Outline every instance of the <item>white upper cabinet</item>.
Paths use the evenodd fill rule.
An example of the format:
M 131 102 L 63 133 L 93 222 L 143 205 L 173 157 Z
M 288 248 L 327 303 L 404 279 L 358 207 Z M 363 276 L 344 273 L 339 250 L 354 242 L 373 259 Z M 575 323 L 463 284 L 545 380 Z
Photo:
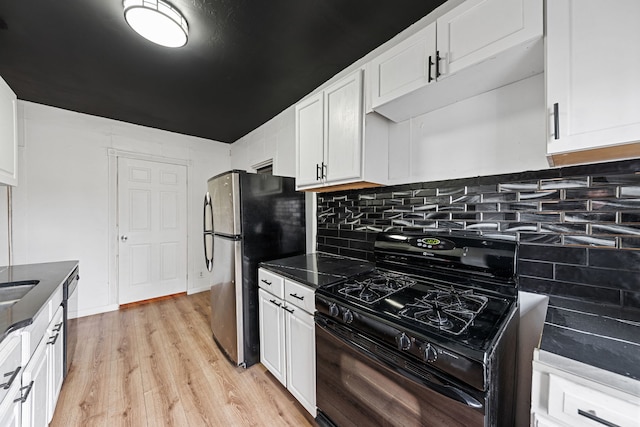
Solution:
M 15 94 L 3 79 L 0 76 L 0 184 L 13 185 L 17 185 L 17 106 L 17 98 Z
M 640 157 L 640 100 L 640 80 L 637 75 L 640 68 L 640 24 L 640 2 L 636 0 L 617 0 L 605 2 L 597 0 L 554 0 L 547 2 L 546 84 L 547 110 L 549 119 L 547 151 L 551 165 L 560 165 L 636 157 Z
M 372 109 L 397 123 L 408 119 L 542 72 L 543 68 L 543 0 L 467 0 L 441 16 L 418 32 L 372 60 L 368 66 Z
M 481 62 L 499 54 L 518 44 L 542 36 L 543 14 L 541 0 L 467 0 L 459 6 L 437 19 L 437 47 L 441 61 L 441 78 L 454 74 L 465 68 Z
M 424 86 L 436 80 L 436 26 L 435 22 L 425 28 L 379 56 L 372 61 L 368 69 L 371 81 L 371 105 L 374 109 L 390 101 Z
M 358 70 L 296 105 L 296 150 L 297 189 L 302 190 L 327 191 L 346 185 L 352 188 L 360 188 L 382 184 L 386 182 L 388 174 L 386 158 L 388 140 L 385 120 L 374 113 L 365 117 L 363 110 L 363 93 L 362 70 Z

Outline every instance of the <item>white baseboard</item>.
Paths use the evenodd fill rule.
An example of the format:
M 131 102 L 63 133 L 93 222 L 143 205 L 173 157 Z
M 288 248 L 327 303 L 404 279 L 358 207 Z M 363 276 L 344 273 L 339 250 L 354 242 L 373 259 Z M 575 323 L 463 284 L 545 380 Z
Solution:
M 210 290 L 210 285 L 206 285 L 208 286 L 193 288 L 188 290 L 186 294 L 190 295 Z
M 105 306 L 90 308 L 91 309 L 80 310 L 76 313 L 69 313 L 69 318 L 77 318 L 89 316 L 119 310 L 119 304 L 112 304 Z

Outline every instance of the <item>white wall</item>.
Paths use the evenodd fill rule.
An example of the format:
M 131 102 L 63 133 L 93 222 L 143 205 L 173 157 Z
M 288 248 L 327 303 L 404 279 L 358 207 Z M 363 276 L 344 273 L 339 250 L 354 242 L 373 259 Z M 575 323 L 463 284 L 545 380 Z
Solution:
M 232 144 L 231 148 L 232 168 L 255 172 L 255 165 L 271 160 L 273 161 L 273 175 L 295 177 L 295 107 L 291 106 L 264 124 Z
M 189 242 L 188 247 L 188 292 L 208 289 L 206 274 L 202 279 L 198 273 L 203 270 L 201 230 L 202 197 L 206 191 L 206 181 L 211 176 L 229 169 L 231 165 L 229 145 L 209 140 L 177 134 L 26 102 L 20 102 L 20 112 L 24 127 L 19 167 L 19 185 L 13 189 L 13 208 L 14 264 L 46 262 L 71 259 L 80 259 L 79 316 L 117 309 L 116 279 L 110 272 L 113 261 L 109 254 L 109 213 L 116 208 L 109 203 L 109 149 L 113 149 L 188 161 Z

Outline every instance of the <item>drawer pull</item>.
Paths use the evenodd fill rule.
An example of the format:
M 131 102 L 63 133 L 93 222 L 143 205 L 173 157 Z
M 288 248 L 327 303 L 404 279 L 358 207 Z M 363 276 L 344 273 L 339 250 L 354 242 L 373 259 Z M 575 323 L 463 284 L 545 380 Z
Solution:
M 291 310 L 289 309 L 285 306 L 282 307 L 282 308 L 289 313 L 293 313 L 294 311 L 292 308 Z
M 290 296 L 291 296 L 297 299 L 302 301 L 303 299 L 304 301 L 304 296 L 299 296 L 296 294 L 291 294 L 290 292 Z
M 20 397 L 14 400 L 14 403 L 21 402 L 21 403 L 25 403 L 26 402 L 31 391 L 34 383 L 32 380 L 28 386 L 21 387 L 20 390 L 22 391 L 26 389 L 26 393 Z
M 56 342 L 60 334 L 58 332 L 57 334 L 51 337 L 50 336 L 50 341 L 47 342 L 48 345 L 55 345 Z
M 269 300 L 271 303 L 279 307 L 281 306 L 281 303 L 279 303 L 275 300 Z
M 5 373 L 4 377 L 10 376 L 9 380 L 5 383 L 4 384 L 0 384 L 0 387 L 4 389 L 9 389 L 22 367 L 18 366 L 14 371 Z
M 580 409 L 578 409 L 578 414 L 598 423 L 602 424 L 608 427 L 621 427 L 618 425 L 610 422 L 599 417 L 595 415 L 594 411 L 584 411 Z
M 273 285 L 272 284 L 272 282 L 270 282 L 264 279 L 261 279 L 261 283 L 262 282 L 268 285 L 269 286 Z
M 61 330 L 63 323 L 64 322 L 61 322 L 55 325 L 55 327 L 51 330 L 54 332 L 59 332 Z

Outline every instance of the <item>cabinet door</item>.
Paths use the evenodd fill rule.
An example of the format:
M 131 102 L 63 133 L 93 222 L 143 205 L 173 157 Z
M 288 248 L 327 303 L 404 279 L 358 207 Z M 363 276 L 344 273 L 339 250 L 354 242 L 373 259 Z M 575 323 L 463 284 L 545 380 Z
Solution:
M 296 146 L 297 151 L 296 174 L 296 183 L 297 187 L 317 184 L 322 182 L 322 173 L 324 145 L 324 106 L 323 93 L 321 92 L 295 106 Z
M 560 425 L 550 420 L 539 414 L 533 412 L 532 417 L 532 421 L 531 426 L 534 427 L 561 427 Z
M 325 178 L 327 183 L 357 179 L 362 176 L 362 125 L 363 121 L 362 108 L 362 71 L 358 70 L 325 90 L 325 130 L 326 134 L 325 143 Z
M 0 184 L 17 185 L 17 112 L 16 95 L 0 76 Z
M 285 313 L 282 307 L 283 301 L 267 292 L 259 288 L 259 322 L 260 344 L 260 362 L 286 387 L 285 350 Z
M 21 427 L 21 404 L 20 399 L 21 395 L 20 384 L 18 380 L 10 387 L 5 396 L 4 400 L 0 401 L 0 426 L 5 427 Z
M 525 42 L 541 35 L 543 30 L 543 15 L 542 0 L 468 0 L 437 19 L 437 46 L 441 59 L 442 77 L 455 73 L 464 68 L 488 59 L 509 48 Z
M 595 0 L 553 0 L 546 3 L 547 34 L 546 57 L 546 78 L 549 133 L 548 153 L 552 154 L 620 144 L 640 140 L 640 80 L 637 75 L 640 68 L 640 26 L 637 21 L 640 16 L 640 2 L 636 0 L 617 0 L 606 2 Z M 554 115 L 554 104 L 557 104 L 558 116 Z M 640 154 L 640 149 L 636 148 L 635 158 Z
M 435 22 L 372 60 L 369 66 L 370 75 L 371 105 L 373 109 L 390 101 L 435 81 L 436 77 L 436 24 Z
M 48 331 L 49 338 L 47 342 L 49 380 L 48 385 L 49 389 L 47 406 L 48 422 L 50 422 L 53 416 L 58 398 L 63 382 L 64 360 L 64 341 L 63 318 L 63 313 L 62 306 L 59 307 L 50 324 Z
M 48 361 L 47 340 L 43 339 L 37 347 L 25 369 L 22 376 L 23 397 L 22 412 L 22 425 L 29 427 L 39 427 L 48 425 L 47 415 L 48 387 Z
M 287 308 L 286 320 L 287 342 L 287 388 L 314 418 L 316 414 L 316 365 L 315 342 L 315 329 L 313 316 L 289 304 Z

